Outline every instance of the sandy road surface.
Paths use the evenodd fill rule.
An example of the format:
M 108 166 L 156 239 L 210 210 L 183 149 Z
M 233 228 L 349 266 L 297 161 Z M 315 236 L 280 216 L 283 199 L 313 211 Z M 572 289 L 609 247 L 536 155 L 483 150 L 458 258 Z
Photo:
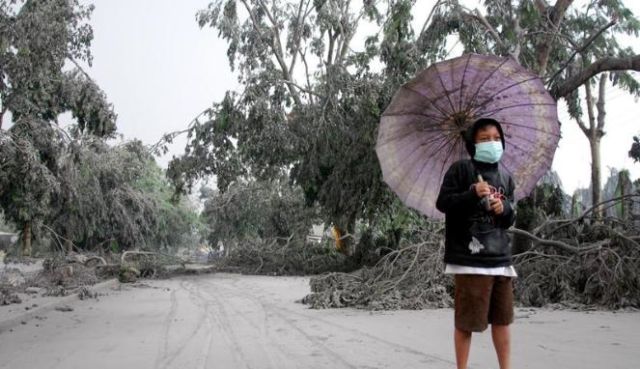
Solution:
M 350 310 L 310 310 L 294 301 L 308 292 L 307 278 L 275 277 L 258 277 L 218 274 L 150 282 L 145 285 L 111 292 L 97 301 L 77 301 L 72 312 L 52 311 L 10 331 L 0 332 L 0 368 L 14 369 L 29 368 L 250 368 L 256 369 L 319 368 L 454 368 L 451 338 L 452 311 L 448 310 L 373 312 Z M 514 368 L 640 368 L 640 313 L 578 312 L 536 310 L 518 310 L 518 319 L 514 327 Z M 498 368 L 487 333 L 473 337 L 471 368 Z

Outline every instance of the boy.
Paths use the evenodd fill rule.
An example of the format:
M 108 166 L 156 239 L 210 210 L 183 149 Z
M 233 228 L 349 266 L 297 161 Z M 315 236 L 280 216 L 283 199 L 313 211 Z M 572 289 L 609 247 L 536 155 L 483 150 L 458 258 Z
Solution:
M 445 274 L 454 274 L 455 286 L 455 328 L 454 335 L 457 369 L 466 369 L 470 348 L 472 332 L 482 332 L 491 324 L 492 338 L 501 369 L 510 369 L 510 338 L 509 325 L 513 320 L 513 295 L 512 278 L 517 277 L 512 265 L 510 243 L 506 230 L 513 224 L 515 216 L 512 206 L 515 183 L 510 176 L 497 167 L 506 145 L 501 125 L 496 120 L 485 118 L 476 121 L 465 135 L 466 146 L 471 158 L 453 163 L 445 175 L 436 204 L 437 209 L 445 213 Z

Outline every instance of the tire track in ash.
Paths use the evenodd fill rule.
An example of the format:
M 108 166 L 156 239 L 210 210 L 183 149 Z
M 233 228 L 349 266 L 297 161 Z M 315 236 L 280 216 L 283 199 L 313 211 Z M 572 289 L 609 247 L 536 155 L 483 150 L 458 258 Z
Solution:
M 385 339 L 369 333 L 348 326 L 333 322 L 311 314 L 306 314 L 286 307 L 282 305 L 276 305 L 264 299 L 263 295 L 264 291 L 257 288 L 240 280 L 236 279 L 231 282 L 236 287 L 232 290 L 243 291 L 253 290 L 254 294 L 247 294 L 247 297 L 253 298 L 260 301 L 264 306 L 266 310 L 272 311 L 282 316 L 283 319 L 290 320 L 284 312 L 290 315 L 294 315 L 308 320 L 312 320 L 325 326 L 330 326 L 343 331 L 351 332 L 357 337 L 365 337 L 381 345 L 391 347 L 397 350 L 402 351 L 415 356 L 421 357 L 421 364 L 429 363 L 434 364 L 441 364 L 455 367 L 455 362 L 435 355 L 429 354 L 411 347 Z M 289 323 L 296 325 L 295 321 Z M 375 352 L 381 352 L 378 350 L 371 350 Z
M 254 361 L 258 360 L 257 364 L 260 368 L 264 367 L 265 362 L 258 359 L 264 356 L 270 368 L 286 369 L 287 368 L 300 368 L 300 366 L 296 361 L 291 359 L 291 353 L 283 349 L 283 346 L 268 338 L 268 321 L 267 314 L 260 305 L 240 295 L 225 293 L 225 291 L 220 289 L 218 285 L 207 283 L 202 283 L 201 279 L 199 283 L 210 287 L 213 291 L 202 289 L 219 306 L 220 314 L 224 326 L 229 335 L 237 338 L 237 332 L 248 332 L 248 335 L 242 335 L 242 347 L 249 345 L 254 349 L 259 348 L 262 355 L 256 355 L 254 351 L 250 356 L 245 355 L 245 357 L 252 357 Z M 258 309 L 253 309 L 247 308 L 251 304 L 255 305 Z M 256 316 L 255 320 L 251 320 L 250 316 Z M 312 364 L 306 368 L 316 368 Z M 233 328 L 228 322 L 234 323 Z
M 193 329 L 187 335 L 184 339 L 178 341 L 176 348 L 175 347 L 172 351 L 169 342 L 170 330 L 174 320 L 177 315 L 177 298 L 174 306 L 173 302 L 169 313 L 165 322 L 165 333 L 163 339 L 164 344 L 163 347 L 164 350 L 157 360 L 155 367 L 161 369 L 166 369 L 176 360 L 198 335 L 205 325 L 212 325 L 208 319 L 207 320 L 209 307 L 203 302 L 204 300 L 198 298 L 193 291 L 187 288 L 185 281 L 180 281 L 180 288 L 188 293 L 189 300 L 197 307 L 199 314 L 195 321 L 196 323 Z M 203 321 L 207 324 L 197 324 Z M 177 293 L 178 290 L 171 291 Z M 211 333 L 211 328 L 207 331 Z
M 243 352 L 237 338 L 228 324 L 228 317 L 224 316 L 222 320 L 218 313 L 213 315 L 210 308 L 215 304 L 218 306 L 217 312 L 221 313 L 220 303 L 216 304 L 217 298 L 213 295 L 208 294 L 212 298 L 206 299 L 203 295 L 203 291 L 198 284 L 191 282 L 194 293 L 201 302 L 203 304 L 207 306 L 206 310 L 208 319 L 211 319 L 215 320 L 215 327 L 219 328 L 218 330 L 214 330 L 214 322 L 210 320 L 211 324 L 209 331 L 211 337 L 203 350 L 204 354 L 204 361 L 202 362 L 203 368 L 208 363 L 211 356 L 212 346 L 214 342 L 213 339 L 214 332 L 217 332 L 224 342 L 229 348 L 228 350 L 231 354 L 231 358 L 234 363 L 233 368 L 242 368 L 253 369 L 242 356 Z
M 278 339 L 283 337 L 269 338 L 268 315 L 262 308 L 262 306 L 243 295 L 239 295 L 232 293 L 226 293 L 221 289 L 219 285 L 210 283 L 202 283 L 208 286 L 215 292 L 205 290 L 207 294 L 218 300 L 226 314 L 225 318 L 229 321 L 235 320 L 229 317 L 228 310 L 234 310 L 233 318 L 242 320 L 255 331 L 260 333 L 258 336 L 243 336 L 243 341 L 244 345 L 251 344 L 247 339 L 254 339 L 261 349 L 262 353 L 269 358 L 270 362 L 276 368 L 300 368 L 300 362 L 306 362 L 310 355 L 296 355 L 292 350 L 294 345 L 284 346 L 278 343 Z M 248 316 L 256 311 L 250 311 L 247 314 L 236 307 L 240 306 L 245 307 L 249 304 L 253 304 L 257 307 L 257 312 L 262 312 L 262 318 L 256 316 L 256 322 Z M 316 365 L 312 365 L 306 364 L 305 368 L 321 368 Z M 300 346 L 300 340 L 291 340 L 290 342 Z M 240 330 L 242 327 L 236 324 L 233 331 Z M 298 356 L 300 360 L 295 360 L 292 356 Z M 273 364 L 274 358 L 277 364 Z M 335 361 L 332 367 L 335 367 Z
M 268 321 L 270 315 L 280 320 L 287 326 L 293 330 L 306 341 L 310 343 L 310 346 L 305 346 L 307 349 L 310 347 L 309 354 L 303 356 L 306 357 L 314 354 L 315 349 L 320 349 L 326 354 L 325 358 L 331 360 L 327 365 L 333 368 L 342 368 L 357 369 L 355 365 L 346 360 L 344 356 L 328 347 L 325 342 L 318 338 L 309 334 L 289 320 L 276 310 L 268 308 L 262 301 L 248 294 L 240 293 L 229 287 L 222 284 L 213 282 L 209 279 L 207 280 L 201 280 L 200 283 L 210 286 L 213 289 L 219 291 L 225 291 L 226 297 L 247 300 L 259 306 L 261 310 L 265 312 L 265 321 Z M 263 339 L 266 345 L 273 347 L 282 353 L 286 357 L 292 355 L 291 351 L 277 343 L 279 337 L 273 335 L 271 340 L 267 340 Z M 242 314 L 236 314 L 243 319 L 248 321 L 248 318 Z M 269 335 L 272 331 L 266 330 L 265 336 Z M 250 324 L 256 327 L 256 323 L 250 321 Z M 294 367 L 299 367 L 299 364 L 293 363 Z
M 274 353 L 266 349 L 267 343 L 264 335 L 265 327 L 258 324 L 247 317 L 247 315 L 254 312 L 248 311 L 243 311 L 237 307 L 246 307 L 246 304 L 238 304 L 233 300 L 233 296 L 226 295 L 222 296 L 219 289 L 213 293 L 202 288 L 199 290 L 209 296 L 211 302 L 216 306 L 218 314 L 216 317 L 221 328 L 229 339 L 233 347 L 235 352 L 241 353 L 247 367 L 250 368 L 257 366 L 263 368 L 283 368 L 285 359 L 285 356 L 274 357 Z M 253 351 L 247 352 L 246 347 L 250 346 Z M 239 338 L 238 333 L 243 333 L 247 332 Z M 234 312 L 230 315 L 229 308 Z M 258 354 L 254 350 L 259 350 Z
M 176 290 L 172 288 L 170 295 L 170 306 L 169 311 L 166 316 L 163 325 L 163 330 L 162 337 L 156 358 L 154 368 L 159 368 L 162 361 L 165 360 L 169 350 L 169 334 L 172 322 L 175 318 L 177 310 L 177 305 Z

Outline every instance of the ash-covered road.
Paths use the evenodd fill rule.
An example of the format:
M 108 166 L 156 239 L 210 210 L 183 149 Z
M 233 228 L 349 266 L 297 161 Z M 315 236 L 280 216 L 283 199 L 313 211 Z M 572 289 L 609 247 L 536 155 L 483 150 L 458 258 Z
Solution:
M 447 309 L 416 311 L 370 312 L 347 309 L 329 310 L 311 310 L 296 302 L 308 292 L 308 278 L 262 277 L 216 274 L 148 282 L 136 285 L 123 285 L 122 290 L 112 291 L 96 300 L 77 301 L 70 312 L 53 311 L 0 334 L 0 368 L 14 369 L 49 368 L 135 368 L 230 368 L 274 369 L 301 368 L 407 368 L 454 368 L 452 340 L 452 311 Z M 640 312 L 582 312 L 518 309 L 518 321 L 513 327 L 513 368 L 637 368 L 640 349 Z M 488 332 L 474 337 L 471 356 L 471 368 L 497 368 Z

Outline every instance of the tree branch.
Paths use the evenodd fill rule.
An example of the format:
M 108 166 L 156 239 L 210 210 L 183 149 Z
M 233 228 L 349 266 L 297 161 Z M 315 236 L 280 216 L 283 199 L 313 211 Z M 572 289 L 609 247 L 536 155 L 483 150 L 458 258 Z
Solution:
M 418 35 L 417 39 L 420 39 L 424 33 L 428 26 L 428 25 L 434 14 L 436 9 L 441 5 L 442 1 L 443 0 L 437 0 L 435 4 L 433 6 L 427 18 L 423 24 L 423 25 L 419 34 Z
M 547 233 L 552 234 L 569 224 L 581 221 L 587 217 L 588 215 L 604 205 L 614 203 L 608 207 L 615 205 L 617 202 L 632 198 L 639 198 L 640 194 L 630 194 L 628 195 L 620 196 L 618 197 L 602 201 L 590 207 L 581 213 L 578 217 L 570 219 L 560 219 L 548 221 L 537 227 L 531 232 L 536 235 L 544 229 L 549 226 L 554 225 L 559 225 Z
M 596 129 L 596 124 L 594 110 L 593 111 L 594 100 L 592 95 L 590 81 L 586 81 L 584 85 L 585 89 L 586 100 L 589 123 L 589 131 L 591 137 Z
M 589 130 L 586 126 L 583 120 L 579 117 L 575 117 L 575 119 L 579 127 L 588 138 L 589 135 Z
M 257 2 L 269 19 L 272 25 L 272 29 L 271 30 L 273 34 L 271 40 L 271 47 L 273 52 L 280 67 L 284 79 L 291 81 L 293 81 L 283 56 L 283 52 L 278 29 L 278 25 L 272 15 L 261 0 Z M 260 28 L 258 20 L 246 0 L 241 0 L 250 17 L 252 23 L 257 32 L 265 34 L 261 28 Z M 296 104 L 301 105 L 302 103 L 298 92 L 291 86 L 289 86 L 289 90 Z
M 508 49 L 503 41 L 500 37 L 496 30 L 490 25 L 486 18 L 482 15 L 478 9 L 473 10 L 473 16 L 481 22 L 490 33 L 496 42 L 503 49 L 508 50 Z
M 304 21 L 303 14 L 303 4 L 308 0 L 301 0 L 298 9 L 298 13 L 296 19 L 296 23 L 297 21 L 295 32 L 296 32 L 294 49 L 292 51 L 293 56 L 290 64 L 288 69 L 289 75 L 293 75 L 293 70 L 297 60 L 298 51 L 300 47 L 300 43 L 302 38 L 302 29 L 301 25 L 302 25 Z M 309 4 L 307 1 L 307 6 Z
M 305 47 L 305 51 L 303 54 L 302 50 L 298 49 L 301 59 L 303 62 L 305 69 L 305 73 L 307 88 L 309 90 L 311 90 L 310 76 L 308 64 L 306 58 L 306 49 Z M 312 96 L 314 95 L 309 95 L 310 102 L 313 104 L 313 100 Z
M 538 64 L 538 75 L 544 75 L 545 73 L 552 47 L 553 38 L 556 37 L 555 33 L 558 33 L 559 26 L 568 8 L 573 2 L 575 0 L 557 0 L 557 1 L 550 13 L 550 18 L 549 20 L 551 24 L 552 33 L 545 36 L 538 44 L 536 48 L 536 52 Z
M 575 246 L 573 246 L 561 241 L 551 240 L 546 240 L 538 237 L 528 232 L 521 229 L 515 228 L 511 228 L 507 231 L 516 235 L 520 235 L 528 238 L 537 244 L 545 246 L 552 246 L 563 250 L 572 253 L 576 254 L 584 250 Z
M 354 21 L 352 26 L 352 31 L 346 35 L 338 54 L 337 63 L 341 64 L 344 59 L 347 50 L 348 50 L 356 30 L 362 17 L 363 17 L 365 13 L 364 6 L 357 17 Z
M 629 70 L 640 71 L 640 55 L 634 55 L 634 56 L 615 58 L 617 57 L 606 57 L 595 62 L 578 74 L 568 79 L 564 82 L 555 87 L 550 91 L 552 96 L 557 100 L 566 96 L 590 79 L 594 76 L 602 72 L 609 71 Z
M 274 82 L 283 83 L 296 88 L 308 94 L 313 95 L 322 99 L 326 98 L 325 97 L 325 96 L 319 94 L 309 89 L 307 89 L 293 82 L 286 80 L 274 80 Z
M 559 76 L 562 71 L 566 69 L 566 67 L 570 64 L 573 59 L 578 53 L 582 53 L 585 50 L 603 33 L 618 22 L 613 20 L 596 32 L 589 37 L 581 46 L 576 48 L 572 54 L 567 60 L 546 82 L 547 83 L 552 81 Z
M 597 111 L 597 129 L 595 133 L 600 137 L 604 136 L 603 128 L 604 130 L 606 112 L 605 109 L 605 96 L 606 88 L 607 74 L 603 72 L 600 76 L 599 87 L 598 100 L 596 105 Z

